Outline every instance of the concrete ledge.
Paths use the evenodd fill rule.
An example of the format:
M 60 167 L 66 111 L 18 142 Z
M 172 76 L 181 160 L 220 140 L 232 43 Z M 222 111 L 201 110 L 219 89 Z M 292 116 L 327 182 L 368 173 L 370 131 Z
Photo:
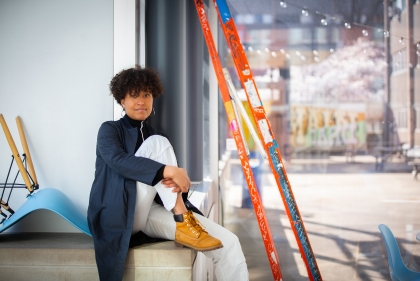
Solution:
M 21 233 L 17 234 L 4 234 L 0 236 L 0 271 L 3 280 L 42 280 L 46 281 L 61 280 L 99 280 L 96 265 L 92 238 L 84 234 L 72 233 Z M 190 249 L 176 247 L 172 241 L 142 245 L 129 250 L 123 280 L 192 280 L 192 270 L 196 252 Z
M 0 276 L 5 280 L 35 280 L 52 281 L 63 280 L 70 281 L 74 280 L 81 281 L 85 280 L 92 281 L 99 280 L 96 264 L 92 237 L 82 233 L 28 233 L 5 233 L 0 235 Z M 182 248 L 176 247 L 173 241 L 148 244 L 129 249 L 123 278 L 124 281 L 141 280 L 165 280 L 169 281 L 203 279 L 212 280 L 213 266 L 204 255 L 188 248 Z M 210 182 L 199 182 L 196 186 L 189 199 L 193 204 L 203 212 L 205 216 L 210 218 L 214 201 Z

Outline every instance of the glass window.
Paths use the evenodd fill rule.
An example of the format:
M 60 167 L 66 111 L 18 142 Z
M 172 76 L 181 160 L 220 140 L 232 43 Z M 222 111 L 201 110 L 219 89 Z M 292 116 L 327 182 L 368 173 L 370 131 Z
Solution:
M 407 56 L 406 49 L 404 49 L 392 54 L 392 72 L 396 72 L 400 70 L 403 70 L 407 68 Z
M 250 150 L 250 163 L 261 201 L 269 221 L 272 235 L 277 248 L 282 272 L 285 279 L 307 280 L 307 274 L 290 221 L 290 206 L 284 203 L 293 195 L 303 221 L 322 276 L 326 280 L 359 280 L 391 280 L 385 244 L 378 228 L 378 224 L 387 224 L 396 236 L 403 259 L 412 270 L 420 271 L 420 261 L 417 257 L 420 246 L 415 237 L 420 230 L 418 181 L 413 180 L 411 161 L 420 161 L 420 134 L 409 124 L 413 117 L 419 127 L 420 96 L 418 68 L 412 69 L 415 75 L 409 76 L 406 45 L 398 43 L 402 35 L 404 42 L 408 42 L 406 27 L 401 24 L 420 17 L 415 8 L 412 15 L 403 12 L 406 0 L 388 1 L 390 14 L 399 16 L 402 21 L 392 20 L 391 29 L 384 30 L 384 2 L 327 0 L 319 1 L 256 1 L 228 0 L 233 16 L 252 14 L 271 14 L 274 20 L 269 27 L 254 23 L 240 25 L 242 43 L 246 46 L 245 53 L 274 138 L 281 155 L 282 163 L 270 165 L 272 154 L 265 160 L 250 130 L 244 125 L 244 138 Z M 262 213 L 254 209 L 256 198 L 251 196 L 237 150 L 232 152 L 221 183 L 223 189 L 225 225 L 234 230 L 242 244 L 251 275 L 250 280 L 273 280 L 256 217 Z M 243 104 L 249 116 L 253 116 L 253 107 L 247 103 L 246 94 L 237 76 L 233 57 L 228 53 L 224 58 L 238 92 L 242 93 Z M 278 182 L 286 174 L 288 181 Z M 273 172 L 272 167 L 284 167 Z M 419 33 L 415 24 L 413 34 Z

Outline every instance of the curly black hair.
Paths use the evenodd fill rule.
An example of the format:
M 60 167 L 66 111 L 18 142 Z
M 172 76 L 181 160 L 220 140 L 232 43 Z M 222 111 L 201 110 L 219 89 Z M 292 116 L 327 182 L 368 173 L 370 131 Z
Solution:
M 152 93 L 153 98 L 156 98 L 162 94 L 163 94 L 163 87 L 159 77 L 159 74 L 154 70 L 150 68 L 143 68 L 137 64 L 135 67 L 128 69 L 123 70 L 116 74 L 111 81 L 109 86 L 111 93 L 116 101 L 121 105 L 121 100 L 125 98 L 128 93 L 133 97 L 137 97 L 140 93 L 140 91 Z

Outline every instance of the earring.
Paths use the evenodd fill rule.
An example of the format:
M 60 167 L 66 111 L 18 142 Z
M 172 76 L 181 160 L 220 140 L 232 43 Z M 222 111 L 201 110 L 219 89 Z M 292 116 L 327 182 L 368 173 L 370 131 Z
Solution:
M 121 117 L 123 117 L 125 112 L 125 108 L 123 106 L 123 109 L 121 113 Z
M 154 108 L 153 106 L 152 109 L 153 114 L 151 115 L 156 115 Z

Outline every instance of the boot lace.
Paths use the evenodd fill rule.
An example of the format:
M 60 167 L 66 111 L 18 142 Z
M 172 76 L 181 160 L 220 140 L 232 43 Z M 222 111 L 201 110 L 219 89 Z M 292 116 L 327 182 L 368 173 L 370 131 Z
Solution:
M 201 224 L 195 217 L 191 212 L 189 215 L 189 218 L 192 225 L 199 233 L 204 232 L 208 233 L 206 232 L 208 231 L 205 231 L 203 224 L 202 226 Z

